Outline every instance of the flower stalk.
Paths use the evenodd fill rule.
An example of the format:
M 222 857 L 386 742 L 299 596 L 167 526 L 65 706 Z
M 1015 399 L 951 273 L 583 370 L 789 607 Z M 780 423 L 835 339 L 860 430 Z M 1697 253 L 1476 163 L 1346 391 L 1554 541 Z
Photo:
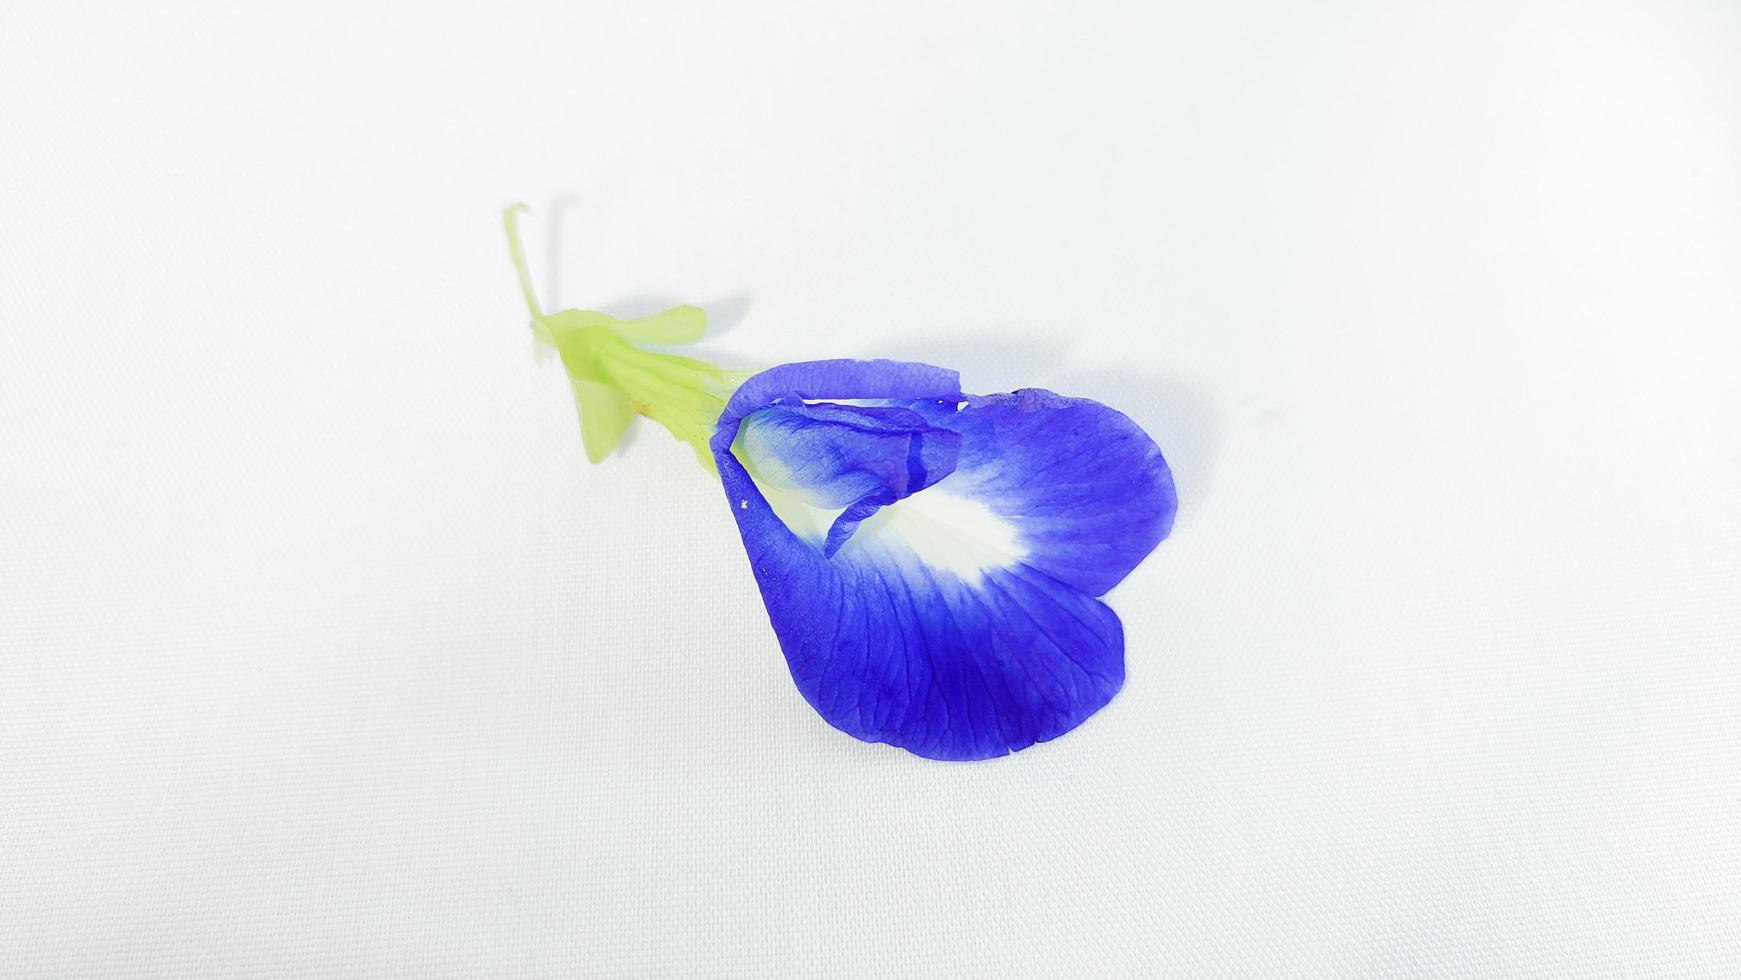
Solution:
M 533 288 L 517 223 L 524 204 L 505 209 L 503 219 L 511 256 L 531 319 L 529 324 L 538 342 L 555 348 L 571 381 L 588 459 L 598 464 L 617 446 L 636 414 L 654 420 L 695 451 L 698 460 L 711 474 L 718 471 L 707 444 L 730 395 L 749 373 L 724 369 L 698 359 L 642 349 L 637 344 L 688 344 L 700 339 L 706 328 L 704 311 L 684 304 L 646 318 L 621 320 L 599 312 L 573 309 L 544 314 Z

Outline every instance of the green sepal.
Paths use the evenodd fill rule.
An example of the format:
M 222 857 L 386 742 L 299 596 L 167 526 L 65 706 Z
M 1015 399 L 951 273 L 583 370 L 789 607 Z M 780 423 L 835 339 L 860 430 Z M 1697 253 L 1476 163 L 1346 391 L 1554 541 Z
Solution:
M 582 439 L 589 462 L 596 464 L 604 460 L 618 444 L 635 417 L 635 413 L 627 397 L 614 389 L 598 383 L 571 377 L 574 399 L 581 425 Z
M 673 345 L 695 343 L 705 335 L 707 320 L 703 309 L 690 305 L 680 305 L 645 318 L 617 321 L 612 328 L 626 340 L 637 343 Z
M 692 358 L 641 349 L 635 344 L 686 344 L 700 339 L 706 331 L 706 314 L 695 306 L 681 305 L 642 319 L 619 320 L 601 312 L 571 309 L 545 314 L 536 300 L 515 221 L 522 205 L 504 212 L 504 225 L 539 350 L 556 349 L 569 376 L 588 460 L 601 463 L 620 442 L 637 413 L 652 419 L 692 447 L 705 470 L 715 471 L 709 444 L 718 418 L 733 390 L 748 376 Z

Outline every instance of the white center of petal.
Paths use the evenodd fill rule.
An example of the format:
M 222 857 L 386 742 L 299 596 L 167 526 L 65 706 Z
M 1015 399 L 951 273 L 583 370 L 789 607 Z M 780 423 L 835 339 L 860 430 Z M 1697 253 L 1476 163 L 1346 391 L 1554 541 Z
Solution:
M 859 524 L 836 557 L 850 559 L 854 556 L 904 564 L 916 562 L 932 570 L 947 573 L 970 585 L 978 585 L 988 571 L 1017 565 L 1027 554 L 1013 525 L 967 493 L 972 488 L 954 475 L 924 490 L 886 506 Z M 768 434 L 758 425 L 746 424 L 732 449 L 776 515 L 795 536 L 821 551 L 831 527 L 846 508 L 827 506 L 799 484 L 766 440 Z
M 896 555 L 907 554 L 933 569 L 949 572 L 971 585 L 978 585 L 987 571 L 1016 565 L 1026 554 L 1013 525 L 979 501 L 949 492 L 949 478 L 936 485 L 883 508 L 861 524 L 847 548 L 863 547 Z

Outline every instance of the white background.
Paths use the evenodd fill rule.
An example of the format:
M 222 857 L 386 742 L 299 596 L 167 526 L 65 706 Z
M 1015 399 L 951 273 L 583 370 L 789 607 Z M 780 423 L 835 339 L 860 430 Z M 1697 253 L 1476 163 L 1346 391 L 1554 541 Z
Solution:
M 100 5 L 13 1 L 0 19 L 0 976 L 1732 976 L 1741 971 L 1741 68 L 1741 10 L 1731 3 L 717 4 Z M 664 432 L 645 428 L 606 466 L 587 466 L 561 371 L 534 364 L 497 217 L 514 198 L 534 204 L 529 246 L 547 300 L 631 315 L 690 300 L 715 315 L 708 355 L 742 367 L 824 356 L 894 356 L 959 367 L 971 391 L 1039 385 L 1112 403 L 1146 426 L 1174 462 L 1182 503 L 1176 534 L 1111 597 L 1129 632 L 1127 689 L 1067 738 L 991 764 L 941 765 L 837 735 L 790 684 L 718 488 Z

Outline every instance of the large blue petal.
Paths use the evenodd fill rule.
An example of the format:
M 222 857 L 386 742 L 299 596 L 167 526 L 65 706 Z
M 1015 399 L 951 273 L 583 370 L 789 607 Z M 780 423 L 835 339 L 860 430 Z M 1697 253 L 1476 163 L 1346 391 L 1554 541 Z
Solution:
M 1158 449 L 1132 422 L 1103 405 L 1037 391 L 980 397 L 962 395 L 954 371 L 889 361 L 832 361 L 787 365 L 756 375 L 739 388 L 721 418 L 711 447 L 765 603 L 798 689 L 828 722 L 860 739 L 890 743 L 934 759 L 977 759 L 1001 755 L 1067 732 L 1110 700 L 1123 681 L 1123 637 L 1117 617 L 1094 597 L 1117 582 L 1167 533 L 1175 505 L 1170 477 Z M 905 409 L 960 437 L 955 470 L 941 481 L 925 481 L 825 552 L 792 532 L 732 451 L 745 416 L 773 407 L 841 419 L 805 401 L 831 398 Z M 933 512 L 918 534 L 898 530 L 930 503 L 954 509 Z M 834 489 L 851 466 L 824 467 L 816 482 Z M 826 431 L 808 436 L 835 447 L 851 442 Z M 874 440 L 860 446 L 872 460 L 885 457 Z M 950 540 L 982 525 L 996 532 Z

